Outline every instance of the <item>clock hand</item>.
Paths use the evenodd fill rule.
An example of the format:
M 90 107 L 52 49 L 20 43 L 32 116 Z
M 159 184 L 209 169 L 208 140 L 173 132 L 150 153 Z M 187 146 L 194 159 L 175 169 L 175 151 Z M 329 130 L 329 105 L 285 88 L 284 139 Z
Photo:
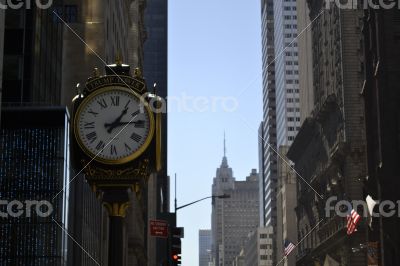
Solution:
M 118 126 L 118 124 L 122 118 L 127 112 L 128 111 L 128 107 L 124 108 L 119 116 L 111 123 L 105 123 L 104 125 L 106 129 L 108 127 L 107 131 L 109 132 L 107 133 L 111 133 L 113 129 L 117 126 Z
M 123 122 L 119 122 L 118 125 L 135 124 L 135 125 L 140 124 L 144 124 L 145 121 L 143 120 L 139 120 L 137 121 Z
M 135 126 L 135 127 L 140 125 L 144 125 L 145 120 L 137 120 L 139 121 L 123 122 L 119 122 L 109 127 L 107 131 L 109 132 L 107 133 L 111 133 L 114 128 L 125 125 L 134 124 Z

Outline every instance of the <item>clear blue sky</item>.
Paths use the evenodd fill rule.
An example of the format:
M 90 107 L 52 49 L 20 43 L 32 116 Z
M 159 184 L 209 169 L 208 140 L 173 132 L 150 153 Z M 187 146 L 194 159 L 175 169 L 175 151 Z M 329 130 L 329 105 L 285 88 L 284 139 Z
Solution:
M 228 164 L 233 168 L 235 179 L 242 180 L 249 174 L 252 168 L 258 168 L 258 127 L 262 117 L 261 60 L 261 22 L 259 1 L 219 0 L 188 1 L 184 0 L 169 1 L 169 67 L 168 82 L 169 96 L 174 98 L 169 100 L 168 159 L 168 169 L 172 185 L 174 172 L 178 174 L 178 205 L 180 205 L 211 195 L 211 186 L 216 168 L 220 165 L 223 154 L 223 132 L 226 131 Z M 211 228 L 211 201 L 207 200 L 178 211 L 178 225 L 185 227 L 185 237 L 183 241 L 183 266 L 198 266 L 198 230 Z M 172 208 L 174 191 L 172 186 L 171 191 L 171 206 Z M 231 110 L 237 105 L 236 111 Z

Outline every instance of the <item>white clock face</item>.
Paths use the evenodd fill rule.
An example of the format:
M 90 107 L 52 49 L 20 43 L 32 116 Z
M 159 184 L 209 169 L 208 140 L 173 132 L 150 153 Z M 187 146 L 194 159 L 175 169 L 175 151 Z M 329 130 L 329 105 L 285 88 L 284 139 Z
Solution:
M 77 116 L 75 121 L 76 135 L 80 144 L 89 155 L 96 160 L 107 163 L 124 163 L 133 159 L 140 155 L 149 143 L 153 132 L 152 115 L 149 110 L 140 104 L 140 99 L 130 90 L 123 87 L 114 86 L 101 89 L 83 101 L 77 112 Z

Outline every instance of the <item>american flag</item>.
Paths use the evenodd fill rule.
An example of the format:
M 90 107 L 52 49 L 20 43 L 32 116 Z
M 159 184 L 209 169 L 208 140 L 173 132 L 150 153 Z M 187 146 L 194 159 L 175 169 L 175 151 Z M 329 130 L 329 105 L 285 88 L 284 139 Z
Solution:
M 347 235 L 350 235 L 356 231 L 358 230 L 356 228 L 361 219 L 361 217 L 352 207 L 350 210 L 349 208 L 349 212 L 347 215 Z
M 284 243 L 284 255 L 287 256 L 293 251 L 296 247 L 292 242 L 287 239 L 286 239 Z

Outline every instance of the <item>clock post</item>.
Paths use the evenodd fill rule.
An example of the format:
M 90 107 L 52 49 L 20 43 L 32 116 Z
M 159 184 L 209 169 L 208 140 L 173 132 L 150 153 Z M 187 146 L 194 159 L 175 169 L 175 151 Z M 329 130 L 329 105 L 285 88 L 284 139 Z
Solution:
M 118 63 L 106 66 L 106 75 L 100 76 L 96 68 L 93 76 L 89 78 L 84 88 L 79 90 L 73 101 L 72 130 L 74 136 L 71 141 L 73 151 L 76 155 L 78 165 L 82 168 L 86 180 L 103 204 L 109 214 L 109 239 L 108 266 L 124 266 L 124 219 L 129 208 L 131 194 L 138 195 L 146 184 L 150 173 L 161 170 L 161 112 L 156 112 L 162 104 L 162 99 L 154 94 L 149 93 L 141 73 L 140 69 L 136 68 L 132 77 L 128 65 Z

